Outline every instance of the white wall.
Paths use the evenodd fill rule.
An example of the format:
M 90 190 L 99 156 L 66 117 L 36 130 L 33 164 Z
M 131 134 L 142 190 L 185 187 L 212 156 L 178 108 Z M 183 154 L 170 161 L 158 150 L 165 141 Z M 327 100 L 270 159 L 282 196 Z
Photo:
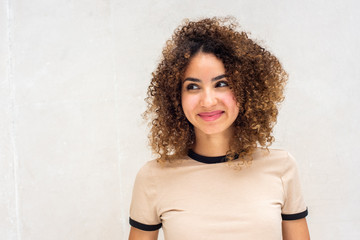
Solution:
M 144 100 L 151 73 L 159 59 L 162 47 L 176 26 L 185 18 L 230 14 L 237 18 L 245 30 L 249 31 L 280 58 L 290 75 L 286 100 L 282 107 L 275 133 L 277 141 L 273 146 L 287 149 L 298 159 L 305 195 L 310 213 L 308 219 L 312 239 L 360 239 L 360 174 L 358 139 L 359 131 L 360 49 L 358 43 L 360 39 L 360 4 L 354 0 L 312 1 L 261 1 L 257 0 L 225 1 L 159 1 L 83 0 L 70 1 L 48 0 L 2 0 L 0 7 L 0 233 L 0 239 L 22 240 L 103 239 L 126 239 L 128 232 L 128 211 L 133 181 L 137 170 L 151 157 L 146 138 L 146 127 L 140 115 L 145 109 Z

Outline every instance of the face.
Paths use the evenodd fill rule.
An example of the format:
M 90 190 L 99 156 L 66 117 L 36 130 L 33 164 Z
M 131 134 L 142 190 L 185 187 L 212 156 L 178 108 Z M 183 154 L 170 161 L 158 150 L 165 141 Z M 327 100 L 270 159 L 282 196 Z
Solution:
M 185 73 L 182 88 L 182 107 L 186 117 L 194 127 L 196 135 L 201 134 L 211 135 L 218 134 L 229 134 L 231 131 L 231 127 L 238 115 L 239 109 L 234 95 L 228 84 L 228 81 L 225 76 L 225 69 L 222 61 L 217 58 L 212 54 L 202 53 L 198 53 L 191 59 Z

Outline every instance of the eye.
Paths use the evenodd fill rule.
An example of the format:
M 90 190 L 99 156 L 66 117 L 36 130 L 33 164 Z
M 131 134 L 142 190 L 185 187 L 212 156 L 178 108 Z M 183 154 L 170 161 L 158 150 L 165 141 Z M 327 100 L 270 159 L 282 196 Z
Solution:
M 215 87 L 228 87 L 229 86 L 227 82 L 225 81 L 218 81 L 217 83 L 216 81 Z
M 186 90 L 198 90 L 199 88 L 200 87 L 196 84 L 189 84 L 186 86 Z

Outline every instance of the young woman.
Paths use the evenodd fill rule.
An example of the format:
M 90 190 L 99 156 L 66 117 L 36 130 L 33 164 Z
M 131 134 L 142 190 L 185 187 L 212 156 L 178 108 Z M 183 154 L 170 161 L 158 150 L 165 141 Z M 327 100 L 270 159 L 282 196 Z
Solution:
M 163 58 L 153 75 L 148 91 L 148 109 L 146 114 L 151 120 L 150 142 L 154 151 L 159 156 L 157 160 L 150 161 L 138 172 L 133 191 L 133 197 L 130 210 L 130 240 L 147 239 L 158 239 L 158 230 L 162 227 L 166 239 L 172 240 L 205 239 L 247 240 L 266 239 L 304 240 L 309 238 L 306 220 L 307 209 L 302 197 L 295 160 L 285 151 L 266 148 L 273 142 L 272 130 L 278 113 L 278 103 L 283 100 L 283 91 L 287 76 L 278 60 L 269 52 L 250 39 L 245 32 L 237 32 L 234 20 L 213 18 L 192 22 L 188 21 L 178 28 L 163 50 Z

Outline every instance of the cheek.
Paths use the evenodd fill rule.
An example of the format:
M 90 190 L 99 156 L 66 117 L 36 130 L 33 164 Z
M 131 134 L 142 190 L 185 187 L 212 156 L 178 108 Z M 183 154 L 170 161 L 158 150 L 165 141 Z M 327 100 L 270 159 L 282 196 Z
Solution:
M 226 105 L 228 109 L 234 112 L 238 112 L 239 110 L 239 109 L 235 96 L 232 92 L 229 92 L 225 94 L 222 97 L 222 102 Z
M 197 102 L 198 101 L 196 96 L 192 96 L 187 94 L 183 94 L 182 97 L 181 102 L 182 100 L 182 107 L 185 114 L 186 115 L 188 115 L 192 110 L 196 108 Z
M 184 113 L 187 120 L 192 123 L 192 116 L 193 108 L 194 110 L 196 103 L 195 105 L 195 100 L 193 96 L 190 96 L 186 94 L 183 94 L 181 98 L 181 105 Z

